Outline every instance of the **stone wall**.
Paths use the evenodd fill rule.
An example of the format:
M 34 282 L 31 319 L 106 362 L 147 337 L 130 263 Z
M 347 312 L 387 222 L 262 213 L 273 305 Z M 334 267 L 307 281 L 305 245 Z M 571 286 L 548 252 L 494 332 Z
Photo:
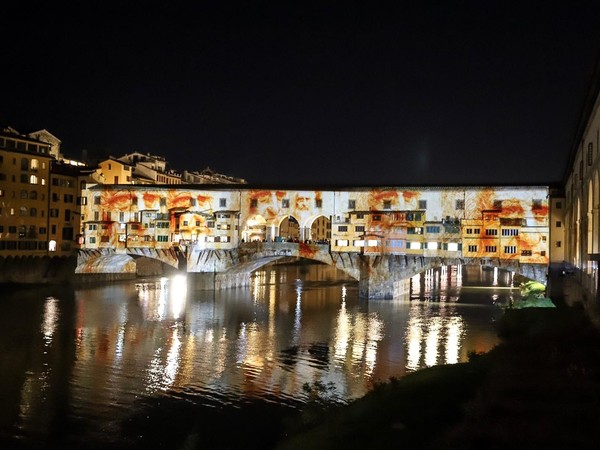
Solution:
M 0 257 L 0 284 L 60 284 L 73 282 L 75 269 L 78 259 L 74 256 L 69 257 L 49 256 L 9 256 L 7 257 Z

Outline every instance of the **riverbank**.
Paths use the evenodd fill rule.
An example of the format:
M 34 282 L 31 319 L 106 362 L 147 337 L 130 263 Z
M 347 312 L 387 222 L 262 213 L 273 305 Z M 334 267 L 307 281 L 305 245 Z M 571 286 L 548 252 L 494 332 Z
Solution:
M 568 307 L 553 309 L 528 309 L 508 311 L 498 330 L 506 341 L 486 355 L 473 355 L 469 363 L 429 368 L 382 385 L 347 407 L 332 409 L 297 427 L 293 434 L 281 442 L 277 449 L 395 448 L 400 445 L 420 449 L 472 449 L 559 448 L 596 449 L 600 440 L 599 416 L 600 410 L 600 333 L 591 323 L 581 308 Z
M 598 303 L 584 294 L 575 278 L 560 276 L 560 267 L 550 267 L 549 294 L 557 308 L 532 308 L 508 310 L 498 324 L 498 332 L 504 342 L 487 354 L 471 356 L 469 363 L 429 368 L 379 386 L 363 398 L 344 408 L 335 408 L 319 415 L 312 413 L 312 419 L 298 420 L 288 436 L 279 443 L 278 449 L 386 448 L 407 447 L 415 449 L 567 449 L 596 449 L 600 440 L 600 335 Z
M 77 256 L 52 256 L 44 255 L 42 256 L 16 256 L 0 257 L 0 285 L 39 285 L 54 284 L 58 285 L 71 283 L 74 277 L 75 268 L 77 264 Z

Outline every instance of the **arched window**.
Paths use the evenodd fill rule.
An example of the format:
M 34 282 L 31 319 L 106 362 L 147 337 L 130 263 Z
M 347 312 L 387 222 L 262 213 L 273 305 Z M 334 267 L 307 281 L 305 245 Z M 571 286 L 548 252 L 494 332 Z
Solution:
M 23 206 L 21 206 L 19 210 L 21 216 L 26 216 L 28 215 L 28 211 L 27 207 Z
M 33 170 L 37 171 L 39 166 L 39 161 L 35 158 L 31 160 L 30 164 L 30 168 L 33 172 Z
M 20 197 L 22 199 L 27 199 L 28 197 L 28 191 L 26 190 L 21 190 Z
M 35 175 L 31 175 L 30 178 L 30 184 L 38 184 L 38 177 Z
M 31 217 L 33 217 L 37 216 L 37 209 L 35 207 L 31 207 L 29 212 Z
M 56 251 L 57 244 L 55 240 L 50 240 L 48 244 L 48 250 L 52 252 Z
M 29 198 L 35 200 L 39 197 L 38 196 L 37 191 L 31 191 L 29 195 Z

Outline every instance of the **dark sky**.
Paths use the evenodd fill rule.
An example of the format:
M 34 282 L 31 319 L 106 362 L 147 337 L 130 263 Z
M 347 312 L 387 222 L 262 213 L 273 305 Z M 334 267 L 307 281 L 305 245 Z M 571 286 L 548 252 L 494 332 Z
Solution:
M 3 6 L 0 121 L 22 132 L 45 128 L 62 140 L 64 153 L 77 159 L 83 149 L 117 156 L 134 150 L 165 156 L 173 169 L 199 170 L 209 166 L 219 172 L 248 179 L 252 183 L 294 185 L 378 185 L 490 183 L 544 183 L 562 179 L 580 113 L 600 48 L 600 4 L 596 1 L 572 2 L 525 1 L 363 2 L 363 7 L 351 2 L 230 2 L 223 0 L 178 7 L 176 2 L 136 3 L 144 7 L 112 6 L 108 3 L 72 2 L 70 10 L 53 7 Z

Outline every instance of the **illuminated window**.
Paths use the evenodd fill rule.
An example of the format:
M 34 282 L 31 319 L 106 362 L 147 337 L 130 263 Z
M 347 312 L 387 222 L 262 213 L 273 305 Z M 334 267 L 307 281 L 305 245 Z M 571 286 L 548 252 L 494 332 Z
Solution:
M 30 165 L 30 169 L 33 170 L 37 170 L 39 166 L 39 161 L 35 158 L 31 160 Z
M 438 248 L 438 242 L 428 242 L 427 245 L 427 249 L 430 250 L 437 250 Z
M 31 175 L 30 178 L 30 184 L 38 184 L 38 177 L 35 175 Z
M 448 243 L 447 250 L 450 251 L 458 251 L 458 243 L 450 242 L 452 243 Z
M 417 250 L 421 249 L 421 243 L 419 242 L 410 242 L 410 249 L 413 250 Z
M 55 240 L 50 240 L 48 244 L 48 250 L 51 252 L 53 252 L 57 250 L 57 244 Z

